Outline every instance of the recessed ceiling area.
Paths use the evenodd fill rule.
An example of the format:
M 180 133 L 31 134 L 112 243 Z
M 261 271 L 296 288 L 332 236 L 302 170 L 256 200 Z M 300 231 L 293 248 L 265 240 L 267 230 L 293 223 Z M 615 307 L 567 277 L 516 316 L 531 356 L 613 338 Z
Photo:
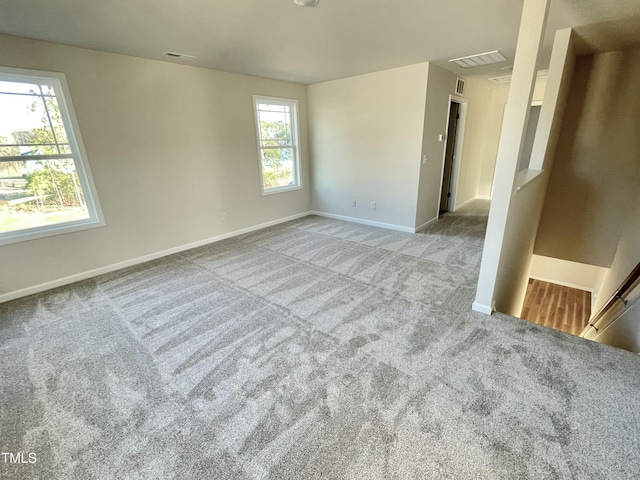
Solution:
M 469 71 L 448 63 L 448 59 L 499 49 L 512 63 L 515 50 L 523 0 L 459 0 L 452 2 L 437 0 L 323 0 L 312 8 L 301 8 L 291 0 L 185 0 L 178 2 L 151 0 L 111 0 L 107 2 L 80 0 L 0 0 L 0 32 L 86 48 L 166 61 L 180 61 L 163 56 L 163 52 L 185 52 L 196 57 L 188 64 L 215 69 L 303 83 L 313 83 L 428 61 L 432 61 L 460 75 L 498 75 L 503 64 L 481 66 Z M 539 63 L 539 69 L 547 68 L 554 33 L 557 29 L 618 20 L 640 14 L 640 3 L 636 0 L 552 0 L 548 29 Z

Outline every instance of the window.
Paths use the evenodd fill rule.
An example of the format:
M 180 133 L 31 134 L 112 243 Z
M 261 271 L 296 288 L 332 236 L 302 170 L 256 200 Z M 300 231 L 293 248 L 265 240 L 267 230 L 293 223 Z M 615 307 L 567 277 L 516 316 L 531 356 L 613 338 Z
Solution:
M 100 209 L 77 125 L 64 75 L 59 73 L 41 72 L 0 67 L 0 244 L 4 244 L 104 225 Z
M 299 166 L 298 130 L 297 113 L 298 102 L 294 100 L 254 96 L 254 106 L 255 110 L 262 191 L 263 195 L 301 188 Z

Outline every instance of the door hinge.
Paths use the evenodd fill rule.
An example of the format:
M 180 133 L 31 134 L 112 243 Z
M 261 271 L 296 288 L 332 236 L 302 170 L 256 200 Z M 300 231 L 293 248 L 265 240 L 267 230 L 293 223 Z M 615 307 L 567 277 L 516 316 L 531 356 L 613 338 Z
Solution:
M 451 196 L 451 194 L 449 191 L 447 195 L 450 199 Z
M 460 114 L 457 114 L 456 117 L 456 119 L 459 119 L 460 118 Z

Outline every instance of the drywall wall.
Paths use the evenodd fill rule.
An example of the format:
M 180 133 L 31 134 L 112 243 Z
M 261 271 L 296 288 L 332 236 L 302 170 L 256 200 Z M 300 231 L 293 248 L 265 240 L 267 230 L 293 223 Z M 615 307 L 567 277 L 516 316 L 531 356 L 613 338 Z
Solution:
M 447 131 L 447 126 L 450 103 L 450 95 L 454 93 L 457 79 L 456 75 L 430 62 L 428 69 L 428 76 L 426 94 L 426 105 L 424 111 L 424 129 L 422 133 L 422 146 L 421 150 L 422 158 L 426 155 L 428 159 L 425 163 L 419 161 L 419 182 L 418 186 L 415 225 L 418 228 L 430 221 L 437 219 L 438 215 L 440 194 L 446 142 L 439 139 L 439 135 L 445 135 Z M 454 167 L 453 177 L 456 172 Z
M 490 197 L 492 192 L 497 155 L 505 108 L 509 93 L 510 84 L 492 84 L 487 80 L 483 80 L 492 87 L 489 96 L 489 102 L 484 119 L 480 124 L 482 130 L 478 137 L 482 141 L 473 144 L 472 148 L 477 149 L 480 153 L 477 195 L 481 197 Z M 541 102 L 543 99 L 547 80 L 547 76 L 537 77 L 531 102 Z
M 504 230 L 503 243 L 499 261 L 494 293 L 495 310 L 516 316 L 520 315 L 526 292 L 531 266 L 534 245 L 548 184 L 549 176 L 565 110 L 576 58 L 573 35 L 570 29 L 556 31 L 549 75 L 531 156 L 531 164 L 542 166 L 539 174 L 526 182 L 521 182 L 523 172 L 516 174 L 510 197 L 507 219 Z M 519 166 L 519 157 L 514 155 L 512 167 Z M 524 135 L 520 147 L 520 155 L 524 144 Z M 529 111 L 529 105 L 524 105 L 525 109 Z
M 313 189 L 312 209 L 319 212 L 409 229 L 415 228 L 416 203 L 424 118 L 428 63 L 414 65 L 307 86 L 310 124 Z M 376 210 L 370 209 L 371 202 L 376 202 Z M 352 200 L 356 200 L 356 207 L 352 206 Z
M 479 189 L 480 177 L 483 166 L 485 145 L 488 140 L 487 135 L 488 121 L 491 105 L 492 92 L 495 86 L 484 78 L 465 78 L 465 96 L 468 100 L 467 107 L 467 114 L 462 155 L 460 163 L 460 172 L 458 182 L 456 200 L 456 208 L 461 205 L 479 196 L 488 198 L 489 194 L 484 192 L 480 194 Z M 499 127 L 495 135 L 499 138 Z M 492 161 L 495 165 L 495 155 Z
M 310 200 L 307 128 L 306 86 L 220 72 L 171 63 L 104 53 L 14 37 L 0 35 L 0 65 L 65 73 L 107 225 L 100 228 L 13 244 L 0 247 L 0 295 L 220 235 L 229 232 L 309 211 Z M 294 98 L 300 102 L 300 146 L 303 189 L 269 196 L 261 196 L 252 94 Z M 221 211 L 228 212 L 228 221 L 221 221 Z
M 579 289 L 589 291 L 593 293 L 599 286 L 603 268 L 599 267 L 547 257 L 537 255 L 533 255 L 529 277 L 535 279 Z
M 549 183 L 547 196 L 535 246 L 535 254 L 605 267 L 611 266 L 631 205 L 630 199 L 640 188 L 640 82 L 640 49 L 601 53 L 579 57 Z
M 640 194 L 636 193 L 635 197 L 629 198 L 632 208 L 628 211 L 626 222 L 610 268 L 606 272 L 592 310 L 594 314 L 599 311 L 640 261 Z
M 516 238 L 516 245 L 509 244 L 509 235 L 514 233 L 511 224 L 520 220 L 511 214 L 519 160 L 522 152 L 531 100 L 535 84 L 537 59 L 546 26 L 549 5 L 549 1 L 524 0 L 511 84 L 501 132 L 496 165 L 495 187 L 492 196 L 492 202 L 489 214 L 475 300 L 472 306 L 473 310 L 489 314 L 496 309 L 510 314 L 512 309 L 504 306 L 503 300 L 509 292 L 498 291 L 506 277 L 506 281 L 516 280 L 523 262 L 529 262 L 525 251 L 521 251 L 523 242 Z M 516 262 L 512 267 L 506 263 L 506 259 L 512 259 Z M 531 181 L 527 190 L 531 191 Z M 554 47 L 556 57 L 558 49 Z M 515 288 L 520 288 L 519 281 Z
M 525 0 L 511 86 L 502 129 L 496 167 L 496 177 L 476 295 L 473 310 L 488 313 L 495 310 L 519 316 L 526 291 L 534 241 L 546 190 L 547 176 L 545 169 L 536 173 L 523 182 L 517 170 L 525 139 L 525 131 L 536 79 L 535 67 L 541 40 L 544 34 L 549 3 Z M 543 104 L 537 133 L 532 152 L 532 163 L 549 168 L 559 131 L 575 59 L 571 29 L 556 32 Z

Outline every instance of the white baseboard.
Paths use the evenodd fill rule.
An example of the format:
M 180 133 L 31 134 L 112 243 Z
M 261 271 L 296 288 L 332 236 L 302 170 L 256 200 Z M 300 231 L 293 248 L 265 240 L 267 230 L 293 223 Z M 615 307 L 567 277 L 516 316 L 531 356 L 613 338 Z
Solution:
M 436 217 L 415 228 L 415 233 L 419 232 L 423 230 L 429 225 L 438 221 L 438 218 Z
M 166 256 L 202 246 L 247 233 L 290 221 L 310 215 L 310 212 L 305 212 L 297 214 L 237 230 L 187 244 L 182 245 L 161 251 L 127 260 L 88 271 L 82 272 L 58 279 L 11 292 L 0 294 L 0 303 L 2 303 L 80 281 L 100 275 L 157 259 Z
M 467 200 L 460 204 L 455 206 L 455 211 L 456 211 L 465 206 L 478 199 L 476 198 L 478 197 L 474 197 L 472 198 Z
M 341 215 L 317 211 L 311 211 L 310 214 L 356 223 L 399 231 L 409 233 L 415 233 L 416 229 L 414 228 L 401 226 L 399 225 L 390 224 L 352 217 L 345 216 Z
M 472 310 L 475 311 L 489 315 L 491 315 L 493 311 L 493 309 L 489 306 L 484 305 L 476 302 L 475 301 L 472 305 Z
M 455 211 L 456 211 L 465 206 L 477 200 L 491 200 L 491 197 L 485 196 L 477 196 L 469 199 L 465 201 L 461 204 L 455 206 Z
M 567 282 L 561 281 L 554 279 L 546 278 L 541 276 L 529 274 L 529 278 L 541 281 L 548 283 L 559 285 L 571 288 L 580 290 L 587 291 L 593 294 L 593 287 L 589 287 L 582 285 L 574 284 Z
M 477 196 L 476 195 L 475 200 L 490 200 L 493 199 L 489 196 Z

